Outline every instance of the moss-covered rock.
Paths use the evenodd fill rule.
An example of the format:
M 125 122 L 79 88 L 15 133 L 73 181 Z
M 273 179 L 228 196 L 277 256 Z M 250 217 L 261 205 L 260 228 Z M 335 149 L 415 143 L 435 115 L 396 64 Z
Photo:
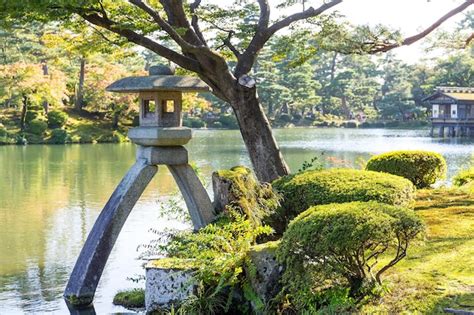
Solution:
M 368 170 L 388 173 L 400 176 L 408 179 L 418 188 L 422 188 L 427 187 L 435 183 L 436 181 L 445 177 L 447 168 L 445 159 L 439 154 L 435 152 L 421 151 L 394 151 L 374 156 L 367 162 L 366 169 Z
M 128 308 L 143 308 L 145 305 L 145 291 L 142 289 L 133 289 L 129 290 L 123 291 L 117 293 L 114 297 L 113 302 L 114 305 L 119 305 Z
M 280 234 L 284 231 L 289 221 L 305 210 L 312 206 L 333 203 L 342 203 L 356 201 L 376 201 L 388 204 L 404 206 L 410 206 L 414 199 L 415 188 L 410 181 L 398 176 L 376 172 L 350 169 L 331 169 L 320 171 L 308 171 L 283 177 L 273 182 L 273 188 L 282 195 L 283 201 L 275 214 L 265 220 Z
M 214 193 L 214 204 L 217 212 L 224 212 L 228 206 L 243 215 L 256 225 L 260 225 L 263 218 L 272 214 L 279 205 L 280 198 L 273 190 L 270 184 L 258 182 L 250 169 L 242 166 L 237 166 L 227 170 L 221 170 L 213 173 L 212 178 Z

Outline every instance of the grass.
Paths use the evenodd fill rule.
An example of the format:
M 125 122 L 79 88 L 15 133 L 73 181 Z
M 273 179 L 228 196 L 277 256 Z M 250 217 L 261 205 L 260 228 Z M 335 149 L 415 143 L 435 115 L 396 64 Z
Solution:
M 434 190 L 422 190 L 418 191 L 415 209 L 420 216 L 424 219 L 427 229 L 424 241 L 413 245 L 409 250 L 407 258 L 403 260 L 388 273 L 385 278 L 391 291 L 378 300 L 362 307 L 362 313 L 371 314 L 401 313 L 410 314 L 443 314 L 445 308 L 450 308 L 474 311 L 474 195 L 470 194 L 459 189 L 450 189 L 442 188 Z

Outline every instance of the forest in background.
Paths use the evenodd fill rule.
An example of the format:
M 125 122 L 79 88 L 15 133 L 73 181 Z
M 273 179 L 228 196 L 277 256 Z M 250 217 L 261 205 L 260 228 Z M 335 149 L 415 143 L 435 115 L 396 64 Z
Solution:
M 152 53 L 112 41 L 93 28 L 72 31 L 55 24 L 44 25 L 32 23 L 28 25 L 13 25 L 0 31 L 0 144 L 25 143 L 59 143 L 124 142 L 127 129 L 137 123 L 137 103 L 134 95 L 107 93 L 104 88 L 119 78 L 134 75 L 146 75 L 149 65 L 166 62 Z M 405 123 L 411 126 L 425 125 L 428 121 L 428 106 L 422 100 L 438 86 L 474 86 L 474 47 L 463 48 L 446 45 L 445 34 L 439 32 L 431 38 L 432 49 L 440 49 L 444 52 L 437 58 L 425 59 L 410 65 L 397 58 L 393 53 L 377 55 L 352 54 L 314 49 L 317 45 L 304 33 L 276 36 L 261 53 L 254 67 L 253 72 L 259 86 L 258 95 L 270 120 L 275 127 L 301 126 L 375 126 L 395 126 Z M 185 125 L 197 128 L 239 128 L 230 106 L 209 94 L 187 94 L 185 98 Z M 474 27 L 473 14 L 468 14 L 458 27 L 459 31 Z M 178 74 L 189 74 L 179 68 Z

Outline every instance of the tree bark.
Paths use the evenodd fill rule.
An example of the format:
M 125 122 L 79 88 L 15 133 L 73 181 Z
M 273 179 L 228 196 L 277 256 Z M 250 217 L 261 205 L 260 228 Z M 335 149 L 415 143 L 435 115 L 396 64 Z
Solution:
M 289 169 L 281 153 L 277 143 L 272 133 L 271 128 L 257 97 L 255 88 L 250 89 L 237 87 L 238 93 L 235 99 L 231 100 L 231 104 L 238 121 L 243 139 L 249 154 L 256 175 L 261 182 L 271 182 L 281 176 L 289 174 Z
M 85 58 L 81 58 L 80 63 L 80 67 L 79 80 L 78 87 L 76 92 L 75 105 L 75 109 L 80 111 L 83 107 L 83 93 L 85 77 L 85 70 L 86 62 Z

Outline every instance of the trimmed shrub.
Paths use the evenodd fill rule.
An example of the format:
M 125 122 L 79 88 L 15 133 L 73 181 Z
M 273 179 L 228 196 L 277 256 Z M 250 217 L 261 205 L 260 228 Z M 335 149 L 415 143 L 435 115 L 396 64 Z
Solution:
M 37 110 L 33 110 L 29 109 L 26 113 L 25 118 L 25 122 L 28 124 L 34 120 L 36 119 L 43 118 L 42 111 Z
M 49 143 L 56 144 L 64 144 L 70 142 L 70 137 L 66 130 L 62 129 L 53 129 L 51 133 L 51 136 L 49 140 Z
M 183 120 L 183 126 L 191 128 L 204 128 L 206 125 L 204 121 L 202 119 L 194 117 L 189 117 L 184 119 Z
M 60 111 L 50 111 L 47 116 L 48 122 L 48 126 L 53 129 L 55 128 L 59 128 L 63 127 L 66 123 L 68 119 L 68 115 L 64 112 Z
M 33 119 L 28 125 L 27 131 L 32 134 L 40 136 L 44 134 L 48 127 L 47 123 L 45 121 L 37 119 Z
M 352 203 L 322 205 L 313 207 L 302 213 L 292 221 L 284 234 L 277 250 L 277 260 L 286 266 L 283 278 L 283 285 L 287 290 L 297 311 L 313 311 L 323 306 L 325 292 L 339 288 L 348 288 L 344 291 L 348 297 L 357 299 L 369 294 L 374 285 L 381 284 L 381 275 L 405 257 L 409 243 L 424 230 L 424 225 L 413 210 L 375 202 L 350 202 Z
M 393 151 L 372 157 L 367 163 L 366 168 L 368 170 L 388 173 L 400 176 L 408 179 L 418 188 L 423 188 L 435 183 L 437 180 L 445 177 L 447 168 L 445 159 L 439 153 L 424 151 Z
M 273 182 L 272 186 L 282 195 L 283 201 L 275 214 L 266 220 L 272 226 L 278 234 L 282 233 L 291 219 L 312 206 L 333 203 L 342 203 L 356 201 L 377 201 L 388 204 L 405 206 L 409 206 L 413 202 L 415 189 L 411 182 L 401 177 L 382 173 L 350 169 L 330 169 L 322 171 L 314 170 L 283 177 Z
M 453 179 L 453 184 L 456 186 L 461 186 L 465 185 L 474 181 L 474 167 L 472 167 L 469 169 L 460 171 Z

